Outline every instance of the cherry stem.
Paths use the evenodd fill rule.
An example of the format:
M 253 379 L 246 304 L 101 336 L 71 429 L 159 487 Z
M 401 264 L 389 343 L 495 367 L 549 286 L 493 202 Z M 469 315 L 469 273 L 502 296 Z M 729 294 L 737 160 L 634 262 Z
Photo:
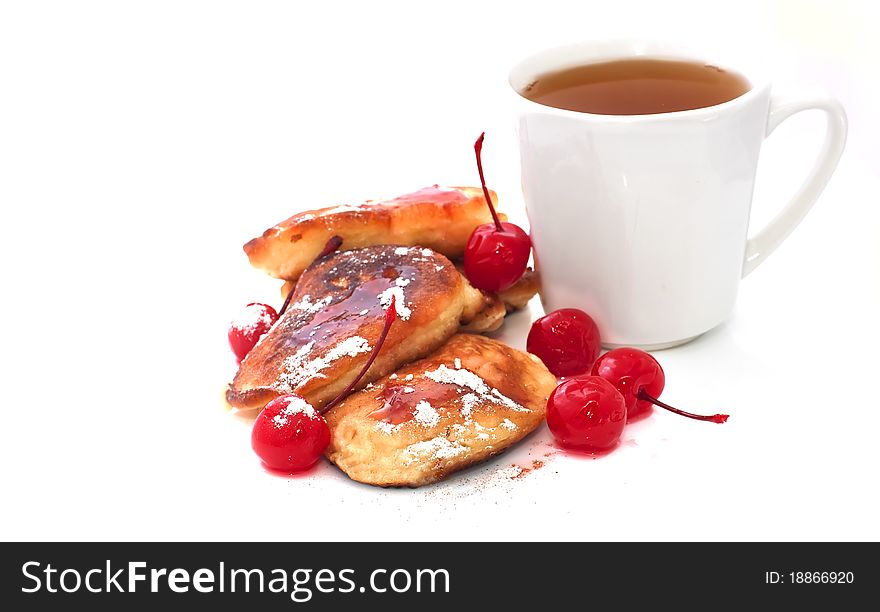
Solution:
M 491 197 L 487 187 L 482 166 L 481 157 L 482 146 L 486 132 L 483 132 L 474 144 L 476 159 L 479 175 L 484 196 L 496 226 L 496 230 L 500 232 L 505 230 L 504 229 L 492 203 Z
M 343 241 L 341 237 L 336 234 L 329 239 L 320 253 L 313 261 L 316 261 L 338 250 Z M 281 308 L 278 312 L 278 317 L 280 318 L 288 308 L 297 285 L 295 283 L 288 293 L 283 303 Z
M 355 378 L 331 401 L 318 411 L 320 414 L 324 414 L 336 405 L 350 393 L 370 368 L 377 357 L 379 352 L 385 341 L 390 329 L 396 318 L 396 297 L 392 294 L 390 303 L 386 311 L 384 325 L 380 335 L 370 354 L 369 358 Z
M 724 423 L 728 420 L 729 415 L 725 414 L 703 415 L 699 415 L 687 412 L 671 406 L 650 395 L 642 388 L 637 393 L 638 399 L 650 402 L 654 405 L 665 409 L 679 415 L 696 420 L 712 422 L 719 424 Z
M 321 252 L 317 256 L 314 261 L 316 261 L 324 257 L 333 253 L 339 249 L 343 243 L 343 239 L 338 235 L 335 235 L 328 239 L 328 240 Z

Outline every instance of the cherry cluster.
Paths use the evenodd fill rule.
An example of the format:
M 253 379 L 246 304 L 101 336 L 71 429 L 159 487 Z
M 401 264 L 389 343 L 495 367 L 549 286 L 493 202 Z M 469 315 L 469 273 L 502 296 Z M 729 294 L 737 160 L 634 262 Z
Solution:
M 256 418 L 252 433 L 252 447 L 267 468 L 289 472 L 301 471 L 310 468 L 324 452 L 330 441 L 329 429 L 323 415 L 353 390 L 374 361 L 385 340 L 396 315 L 394 297 L 386 310 L 385 325 L 366 362 L 360 372 L 334 400 L 317 410 L 302 398 L 294 394 L 278 397 L 267 404 Z M 478 170 L 485 199 L 494 222 L 478 226 L 472 233 L 466 246 L 464 261 L 465 274 L 473 286 L 486 291 L 500 291 L 508 288 L 520 279 L 526 269 L 531 250 L 531 241 L 523 229 L 513 223 L 501 222 L 494 208 L 484 177 L 481 158 L 481 150 L 485 134 L 481 134 L 474 146 Z M 228 333 L 228 340 L 239 364 L 285 312 L 293 294 L 292 288 L 279 311 L 266 304 L 252 303 L 231 323 Z M 342 239 L 338 236 L 332 236 L 315 260 L 329 255 L 341 247 Z
M 556 377 L 567 377 L 550 395 L 547 406 L 547 424 L 554 436 L 561 445 L 595 454 L 609 451 L 617 444 L 626 423 L 645 416 L 656 406 L 692 419 L 724 424 L 728 418 L 726 414 L 698 415 L 675 408 L 658 400 L 665 386 L 665 374 L 658 361 L 648 353 L 639 349 L 626 347 L 611 350 L 600 357 L 601 342 L 598 327 L 590 316 L 581 310 L 566 308 L 549 313 L 534 322 L 527 339 L 527 350 L 541 359 Z
M 720 414 L 705 416 L 688 413 L 663 403 L 658 399 L 665 385 L 664 373 L 658 362 L 646 352 L 633 348 L 616 348 L 599 357 L 601 345 L 599 330 L 592 318 L 581 310 L 568 308 L 552 312 L 534 322 L 527 339 L 527 350 L 540 358 L 554 375 L 565 378 L 550 395 L 547 406 L 547 424 L 561 445 L 593 453 L 609 451 L 617 444 L 626 422 L 647 414 L 656 405 L 688 418 L 723 423 L 729 416 Z M 288 472 L 306 470 L 314 464 L 330 444 L 330 432 L 323 415 L 351 392 L 366 373 L 376 358 L 396 317 L 394 298 L 386 310 L 383 329 L 362 369 L 336 398 L 318 410 L 301 397 L 294 394 L 278 397 L 267 404 L 256 418 L 252 433 L 252 447 L 268 468 Z M 518 281 L 526 270 L 532 247 L 528 234 L 516 224 L 501 221 L 493 205 L 484 177 L 481 154 L 485 133 L 473 145 L 483 193 L 494 223 L 479 225 L 471 234 L 464 253 L 464 272 L 470 283 L 478 289 L 493 292 L 503 291 Z M 285 312 L 293 294 L 292 289 L 279 312 L 267 304 L 250 303 L 227 331 L 230 345 L 239 364 Z M 342 238 L 333 235 L 316 259 L 329 255 L 342 246 Z

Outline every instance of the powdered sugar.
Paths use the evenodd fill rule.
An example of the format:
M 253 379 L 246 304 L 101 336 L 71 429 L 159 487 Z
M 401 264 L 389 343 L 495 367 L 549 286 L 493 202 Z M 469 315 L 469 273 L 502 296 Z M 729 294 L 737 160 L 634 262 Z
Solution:
M 451 384 L 470 389 L 480 394 L 487 394 L 491 391 L 488 386 L 482 378 L 468 370 L 455 370 L 448 368 L 445 364 L 441 364 L 436 370 L 424 372 L 426 377 L 438 383 Z
M 465 452 L 467 448 L 457 442 L 452 442 L 443 436 L 438 436 L 432 439 L 412 444 L 406 447 L 403 452 L 404 457 L 409 465 L 419 460 L 442 459 L 446 459 L 453 458 Z
M 311 313 L 315 313 L 323 309 L 331 303 L 333 299 L 331 295 L 312 303 L 310 295 L 305 295 L 297 302 L 290 305 L 290 309 L 300 311 Z
M 283 365 L 284 369 L 273 386 L 282 392 L 291 393 L 301 384 L 315 377 L 326 378 L 322 371 L 338 359 L 344 356 L 354 357 L 359 354 L 369 352 L 371 348 L 367 340 L 359 336 L 352 336 L 340 342 L 330 349 L 325 356 L 308 359 L 315 342 L 311 341 L 304 345 L 285 360 Z
M 358 336 L 352 336 L 339 343 L 330 350 L 328 354 L 328 360 L 333 361 L 343 356 L 355 356 L 360 353 L 370 352 L 371 348 L 368 342 L 365 338 Z
M 398 247 L 394 250 L 395 255 L 407 255 L 409 251 L 409 247 Z
M 307 417 L 313 419 L 318 418 L 318 415 L 313 406 L 311 405 L 302 398 L 296 396 L 292 396 L 288 398 L 288 404 L 277 414 L 272 419 L 274 427 L 279 428 L 283 427 L 288 424 L 290 417 L 296 414 L 303 414 Z
M 501 393 L 496 387 L 491 390 L 491 397 L 497 402 L 517 411 L 524 411 L 528 412 L 529 410 L 515 402 L 511 399 Z
M 440 416 L 436 409 L 428 402 L 422 399 L 415 407 L 414 418 L 417 422 L 426 427 L 431 427 L 439 423 Z
M 505 418 L 497 426 L 485 427 L 473 418 L 474 411 L 482 404 L 495 404 L 517 411 L 528 412 L 529 410 L 502 394 L 498 389 L 492 388 L 478 375 L 462 367 L 461 360 L 457 358 L 453 361 L 457 369 L 452 369 L 442 363 L 437 369 L 424 372 L 425 378 L 441 384 L 449 384 L 459 387 L 460 414 L 464 419 L 464 424 L 451 422 L 451 430 L 457 436 L 467 437 L 468 430 L 473 430 L 475 438 L 482 441 L 492 439 L 499 435 L 498 428 L 516 431 L 517 425 L 509 419 Z M 443 458 L 448 453 L 456 454 L 464 449 L 460 444 L 441 437 L 411 445 L 403 451 L 411 464 L 416 456 L 423 458 L 426 453 L 434 458 Z M 429 402 L 423 399 L 418 401 L 412 409 L 412 422 L 427 428 L 437 426 L 443 418 L 440 411 Z M 395 425 L 385 421 L 376 421 L 376 429 L 390 435 L 404 427 L 409 419 Z M 405 395 L 416 391 L 415 386 L 407 386 L 399 388 Z M 403 378 L 408 381 L 414 378 L 413 374 L 408 374 Z M 396 374 L 388 378 L 397 378 Z M 431 455 L 426 449 L 432 449 Z
M 405 296 L 402 287 L 398 286 L 393 286 L 380 293 L 378 297 L 380 305 L 387 308 L 390 304 L 393 296 L 395 300 L 395 309 L 398 317 L 404 321 L 409 320 L 412 312 L 405 302 Z
M 400 428 L 400 424 L 396 425 L 392 424 L 386 421 L 378 421 L 376 424 L 376 428 L 384 433 L 389 435 L 395 432 Z
M 472 393 L 468 393 L 461 397 L 462 404 L 461 413 L 466 419 L 470 417 L 474 408 L 479 404 L 480 400 L 476 394 Z
M 460 358 L 455 358 L 454 361 L 454 366 L 456 370 L 460 369 L 462 368 L 462 364 Z
M 267 309 L 261 305 L 254 304 L 248 306 L 237 319 L 233 322 L 233 326 L 239 329 L 244 333 L 253 333 L 259 328 L 268 329 L 273 323 L 272 318 Z
M 484 380 L 474 373 L 466 369 L 451 369 L 442 363 L 436 370 L 424 372 L 426 377 L 438 383 L 451 384 L 469 389 L 475 393 L 480 400 L 502 405 L 516 411 L 530 411 L 504 395 L 495 388 L 490 389 Z

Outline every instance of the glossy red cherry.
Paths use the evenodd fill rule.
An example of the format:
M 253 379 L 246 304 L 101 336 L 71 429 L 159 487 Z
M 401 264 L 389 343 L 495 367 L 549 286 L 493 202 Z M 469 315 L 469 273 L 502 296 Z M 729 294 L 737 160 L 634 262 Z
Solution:
M 229 343 L 239 362 L 246 356 L 259 340 L 272 326 L 278 320 L 278 315 L 272 306 L 259 303 L 249 303 L 244 310 L 230 325 L 228 332 Z
M 323 416 L 301 397 L 294 395 L 286 395 L 270 401 L 260 413 L 255 421 L 252 433 L 252 447 L 266 466 L 272 469 L 288 472 L 302 471 L 312 466 L 323 453 L 330 441 L 330 434 L 328 426 Z
M 324 452 L 330 440 L 329 428 L 322 414 L 331 409 L 353 389 L 369 369 L 376 358 L 396 317 L 396 300 L 393 296 L 386 310 L 383 329 L 363 367 L 349 384 L 332 400 L 319 411 L 298 395 L 287 395 L 274 399 L 266 405 L 257 417 L 252 432 L 252 448 L 268 468 L 288 472 L 302 471 L 312 466 Z
M 639 394 L 642 390 L 654 397 L 659 397 L 665 387 L 665 377 L 663 369 L 654 357 L 642 350 L 625 347 L 611 350 L 597 359 L 592 368 L 591 374 L 609 380 L 620 392 L 626 401 L 629 420 L 645 414 L 651 410 L 653 404 L 649 400 L 639 398 Z
M 551 372 L 557 377 L 572 376 L 588 372 L 599 355 L 601 345 L 598 327 L 590 316 L 578 309 L 566 308 L 554 311 L 536 320 L 532 325 L 527 338 L 527 351 L 539 357 Z
M 624 398 L 614 386 L 603 378 L 591 376 L 568 379 L 557 386 L 548 399 L 547 410 L 547 424 L 557 441 L 563 446 L 593 453 L 608 451 L 617 444 L 626 423 L 627 413 Z
M 521 278 L 527 266 L 531 245 L 528 235 L 516 225 L 508 222 L 503 222 L 497 227 L 490 224 L 478 226 L 472 233 L 467 244 L 464 256 L 464 272 L 470 283 L 476 288 L 490 292 L 498 292 L 509 288 Z
M 618 389 L 626 401 L 629 421 L 648 414 L 654 405 L 688 418 L 719 423 L 725 423 L 730 416 L 725 414 L 699 415 L 683 411 L 663 403 L 658 399 L 665 386 L 665 376 L 662 368 L 654 357 L 642 350 L 627 347 L 614 349 L 601 356 L 593 366 L 591 374 L 606 379 Z
M 478 226 L 470 236 L 464 254 L 464 271 L 467 278 L 473 286 L 484 291 L 497 292 L 508 288 L 521 278 L 526 269 L 531 250 L 531 240 L 524 230 L 515 224 L 507 222 L 501 222 L 493 205 L 485 180 L 481 160 L 481 150 L 485 134 L 483 132 L 474 145 L 478 169 L 484 196 L 494 222 Z

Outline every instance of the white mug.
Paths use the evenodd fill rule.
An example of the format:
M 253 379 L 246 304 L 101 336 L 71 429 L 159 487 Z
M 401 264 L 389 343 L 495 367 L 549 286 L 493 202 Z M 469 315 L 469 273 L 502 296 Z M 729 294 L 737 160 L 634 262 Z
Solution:
M 600 115 L 553 108 L 526 99 L 519 94 L 540 75 L 582 64 L 634 57 L 709 61 L 672 45 L 645 41 L 595 41 L 545 50 L 518 63 L 508 76 L 517 108 L 523 194 L 530 223 L 536 263 L 542 278 L 541 298 L 546 311 L 576 306 L 595 318 L 605 346 L 636 346 L 651 350 L 686 343 L 723 322 L 732 311 L 740 279 L 750 273 L 783 241 L 806 214 L 827 183 L 843 151 L 847 131 L 845 110 L 831 98 L 792 99 L 772 96 L 769 83 L 752 73 L 729 67 L 748 78 L 751 89 L 729 102 L 700 109 L 647 115 Z M 785 118 L 807 109 L 823 110 L 827 116 L 827 135 L 816 165 L 796 195 L 774 219 L 751 239 L 747 239 L 753 186 L 762 142 Z

